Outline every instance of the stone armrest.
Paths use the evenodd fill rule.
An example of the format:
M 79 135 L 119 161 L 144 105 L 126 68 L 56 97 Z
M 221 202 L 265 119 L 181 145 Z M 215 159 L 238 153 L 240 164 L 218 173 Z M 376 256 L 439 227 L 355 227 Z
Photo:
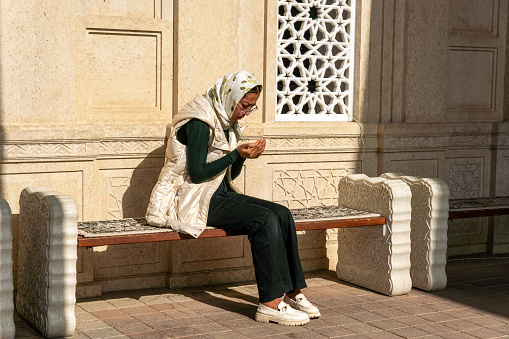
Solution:
M 353 174 L 340 179 L 338 187 L 339 194 L 338 205 L 384 215 L 386 221 L 384 225 L 343 229 L 338 229 L 338 262 L 336 271 L 338 278 L 392 296 L 406 294 L 411 290 L 412 286 L 410 275 L 410 245 L 411 191 L 407 184 L 400 180 L 390 180 L 378 177 L 371 178 L 363 174 Z

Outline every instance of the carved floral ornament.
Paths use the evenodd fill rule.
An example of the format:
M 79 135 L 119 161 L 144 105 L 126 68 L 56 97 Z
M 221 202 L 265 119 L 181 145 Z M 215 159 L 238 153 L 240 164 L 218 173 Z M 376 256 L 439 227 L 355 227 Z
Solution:
M 475 163 L 470 160 L 471 163 L 449 164 L 448 183 L 450 188 L 451 198 L 455 199 L 474 198 L 482 196 L 481 185 L 483 168 L 482 163 L 478 161 Z

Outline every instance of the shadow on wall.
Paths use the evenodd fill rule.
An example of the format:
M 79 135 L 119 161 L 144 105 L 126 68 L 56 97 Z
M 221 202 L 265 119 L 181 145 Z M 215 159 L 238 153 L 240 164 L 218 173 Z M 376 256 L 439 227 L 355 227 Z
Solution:
M 164 164 L 164 152 L 166 148 L 166 144 L 148 154 L 138 166 L 133 170 L 131 177 L 127 179 L 128 183 L 124 186 L 125 190 L 120 187 L 117 188 L 123 193 L 121 197 L 121 210 L 115 215 L 109 212 L 111 216 L 117 216 L 119 218 L 136 218 L 145 216 L 151 193 L 153 188 L 157 181 L 160 171 Z M 112 194 L 109 195 L 109 199 L 117 200 L 115 192 L 115 188 L 112 187 Z

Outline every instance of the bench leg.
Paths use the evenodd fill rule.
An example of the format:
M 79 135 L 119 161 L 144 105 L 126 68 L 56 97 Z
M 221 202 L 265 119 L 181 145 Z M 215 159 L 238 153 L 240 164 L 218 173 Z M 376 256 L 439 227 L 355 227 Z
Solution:
M 408 293 L 412 287 L 410 275 L 410 241 L 411 193 L 409 187 L 402 181 L 379 178 L 370 178 L 362 174 L 356 174 L 343 177 L 339 183 L 339 205 L 354 209 L 362 210 L 383 215 L 386 219 L 386 224 L 382 226 L 374 226 L 343 228 L 338 229 L 338 262 L 336 271 L 338 278 L 390 296 L 400 295 Z
M 411 245 L 411 276 L 413 286 L 426 291 L 435 291 L 445 289 L 447 282 L 446 269 L 447 255 L 447 239 L 449 204 L 449 187 L 439 179 L 410 176 L 404 176 L 394 173 L 386 173 L 381 176 L 388 179 L 400 179 L 408 184 L 412 192 Z
M 22 191 L 20 199 L 20 224 L 18 270 L 18 291 L 16 299 L 16 307 L 19 314 L 27 320 L 45 336 L 49 338 L 71 336 L 75 333 L 76 321 L 74 312 L 75 304 L 77 245 L 77 208 L 73 197 L 62 195 L 47 188 L 27 188 Z
M 13 243 L 11 223 L 11 211 L 9 205 L 4 199 L 0 199 L 0 338 L 5 339 L 15 338 L 14 310 L 13 295 L 13 271 L 12 248 Z

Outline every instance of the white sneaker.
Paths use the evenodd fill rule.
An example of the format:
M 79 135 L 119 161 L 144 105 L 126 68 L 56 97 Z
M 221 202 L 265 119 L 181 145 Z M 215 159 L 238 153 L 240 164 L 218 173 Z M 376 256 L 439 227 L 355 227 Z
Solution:
M 320 317 L 321 315 L 319 309 L 314 305 L 310 302 L 307 299 L 302 293 L 297 294 L 294 300 L 285 295 L 284 300 L 284 302 L 288 304 L 293 308 L 297 310 L 301 311 L 307 314 L 311 319 Z
M 310 320 L 309 316 L 305 313 L 295 309 L 286 304 L 285 302 L 281 301 L 278 306 L 278 310 L 275 310 L 264 305 L 260 303 L 255 316 L 255 320 L 261 322 L 267 323 L 271 321 L 279 324 L 284 325 L 294 326 L 303 325 L 309 322 Z

